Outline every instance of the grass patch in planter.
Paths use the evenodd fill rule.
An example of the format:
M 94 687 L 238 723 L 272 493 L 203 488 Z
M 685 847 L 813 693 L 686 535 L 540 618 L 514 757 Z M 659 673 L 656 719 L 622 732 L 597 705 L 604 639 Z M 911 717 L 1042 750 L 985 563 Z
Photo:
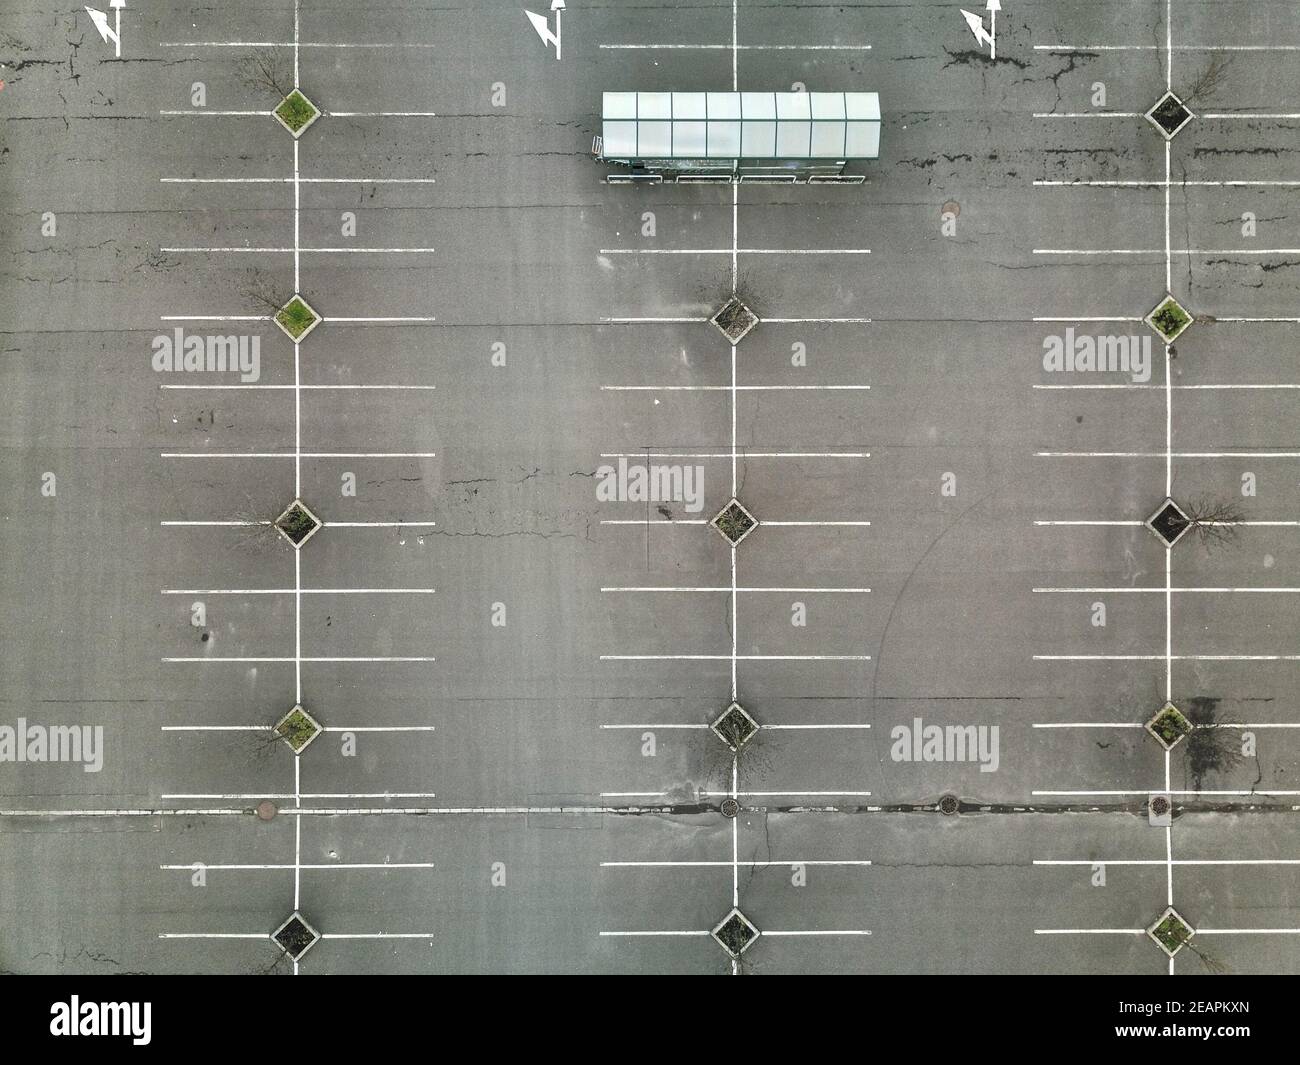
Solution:
M 301 296 L 296 295 L 275 314 L 275 322 L 295 342 L 301 341 L 320 323 L 321 318 Z
M 1171 750 L 1192 731 L 1192 724 L 1173 703 L 1166 703 L 1154 717 L 1146 723 L 1146 730 L 1156 738 L 1166 750 Z
M 734 548 L 760 523 L 734 497 L 710 522 L 715 528 Z
M 1174 546 L 1192 525 L 1191 519 L 1171 498 L 1167 498 L 1156 512 L 1143 523 L 1168 547 Z
M 301 91 L 294 88 L 275 109 L 273 113 L 282 126 L 297 138 L 320 117 L 320 111 Z
M 1161 133 L 1169 141 L 1188 124 L 1195 116 L 1173 92 L 1167 92 L 1145 116 Z
M 274 525 L 279 532 L 295 549 L 299 548 L 322 527 L 322 523 L 306 506 L 301 500 L 295 499 L 275 521 Z
M 297 961 L 313 946 L 320 940 L 321 936 L 296 910 L 270 937 L 284 950 L 292 960 Z
M 274 727 L 276 732 L 291 748 L 298 755 L 324 731 L 322 727 L 301 705 L 295 705 Z
M 733 702 L 709 727 L 732 751 L 737 751 L 758 732 L 759 726 L 739 703 Z
M 1193 318 L 1170 294 L 1151 312 L 1145 317 L 1144 322 L 1157 332 L 1166 343 L 1171 343 L 1192 324 Z
M 1194 936 L 1194 930 L 1178 913 L 1171 905 L 1146 932 L 1155 941 L 1168 956 L 1173 957 Z
M 711 935 L 732 958 L 739 958 L 759 936 L 759 931 L 738 908 L 733 908 L 720 923 L 711 930 Z
M 744 303 L 733 296 L 710 320 L 734 346 L 758 324 L 760 320 Z

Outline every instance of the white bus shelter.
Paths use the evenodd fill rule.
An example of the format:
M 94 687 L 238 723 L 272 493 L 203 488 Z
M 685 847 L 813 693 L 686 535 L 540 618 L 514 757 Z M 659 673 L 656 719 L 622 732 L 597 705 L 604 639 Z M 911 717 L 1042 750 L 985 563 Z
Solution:
M 718 176 L 797 177 L 841 174 L 846 162 L 878 158 L 881 120 L 878 94 L 869 92 L 604 92 L 601 131 L 596 153 L 599 159 L 646 173 L 680 178 Z

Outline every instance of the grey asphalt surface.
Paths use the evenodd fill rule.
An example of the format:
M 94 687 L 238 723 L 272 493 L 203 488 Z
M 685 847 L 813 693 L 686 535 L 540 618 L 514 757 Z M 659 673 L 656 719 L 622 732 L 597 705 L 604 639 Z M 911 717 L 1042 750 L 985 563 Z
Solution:
M 1295 323 L 1224 320 L 1296 317 L 1300 229 L 1293 187 L 1193 183 L 1297 181 L 1296 119 L 1204 116 L 1297 111 L 1300 74 L 1282 51 L 1207 52 L 1191 45 L 1300 45 L 1300 18 L 1289 3 L 1174 0 L 1173 86 L 1199 115 L 1170 145 L 1171 291 L 1198 319 L 1166 359 L 1157 341 L 1147 387 L 1049 391 L 1034 385 L 1131 383 L 1125 375 L 1045 373 L 1043 338 L 1066 329 L 1138 335 L 1165 291 L 1165 189 L 1035 186 L 1034 181 L 1163 181 L 1166 143 L 1140 116 L 1165 92 L 1164 3 L 1006 4 L 992 63 L 950 4 L 737 4 L 740 88 L 879 91 L 883 152 L 857 187 L 740 185 L 734 222 L 738 248 L 866 254 L 739 254 L 741 289 L 762 318 L 870 318 L 870 323 L 764 322 L 737 347 L 738 495 L 760 521 L 871 522 L 827 527 L 761 525 L 736 551 L 741 588 L 871 588 L 868 593 L 741 591 L 737 611 L 737 696 L 766 729 L 738 761 L 736 828 L 718 812 L 733 783 L 731 754 L 703 727 L 731 701 L 731 552 L 707 526 L 653 521 L 710 518 L 731 497 L 731 347 L 706 322 L 611 322 L 611 318 L 707 318 L 730 293 L 733 235 L 731 187 L 608 185 L 589 152 L 602 90 L 730 89 L 730 49 L 616 49 L 607 44 L 731 44 L 733 4 L 569 7 L 558 64 L 513 4 L 301 3 L 300 87 L 326 114 L 299 140 L 300 176 L 361 181 L 301 184 L 300 247 L 435 248 L 431 254 L 301 252 L 301 292 L 327 320 L 300 344 L 300 441 L 301 459 L 301 496 L 328 525 L 301 550 L 299 625 L 293 550 L 262 529 L 162 523 L 270 520 L 294 497 L 295 348 L 270 322 L 162 321 L 166 316 L 256 316 L 293 294 L 293 254 L 165 251 L 191 247 L 293 247 L 293 140 L 267 116 L 188 114 L 194 82 L 206 86 L 208 111 L 266 111 L 277 101 L 238 72 L 251 47 L 178 46 L 173 42 L 293 42 L 292 3 L 127 9 L 120 62 L 84 14 L 19 1 L 0 21 L 0 347 L 3 358 L 0 722 L 103 726 L 104 766 L 0 763 L 0 969 L 23 973 L 288 971 L 266 936 L 297 906 L 328 937 L 301 960 L 300 972 L 731 972 L 708 933 L 737 900 L 764 935 L 745 955 L 744 973 L 1167 973 L 1168 960 L 1143 933 L 1171 900 L 1199 933 L 1173 971 L 1298 972 L 1293 865 L 1208 863 L 1300 860 L 1297 661 L 1232 658 L 1295 655 L 1300 529 L 1249 525 L 1213 550 L 1192 536 L 1171 551 L 1170 587 L 1239 590 L 1171 593 L 1172 701 L 1221 726 L 1231 755 L 1196 765 L 1186 741 L 1167 756 L 1140 727 L 1166 700 L 1165 550 L 1140 523 L 1164 500 L 1167 401 L 1175 498 L 1237 500 L 1247 521 L 1297 521 Z M 260 334 L 263 373 L 253 388 L 160 389 L 235 380 L 152 370 L 150 341 L 179 324 L 187 331 Z M 702 509 L 597 501 L 594 472 L 612 454 L 700 453 Z M 890 730 L 915 721 L 999 728 L 999 764 L 895 761 Z M 300 628 L 302 702 L 329 730 L 299 757 L 261 733 L 293 705 Z M 1147 824 L 1147 794 L 1177 794 L 1171 833 Z M 750 457 L 752 452 L 869 452 L 871 457 Z M 271 795 L 282 811 L 268 824 L 250 810 Z M 953 237 L 939 231 L 948 202 L 961 205 Z M 962 798 L 958 817 L 934 809 L 945 792 Z M 631 655 L 713 655 L 709 660 L 624 660 Z M 432 324 L 331 320 L 436 316 Z M 1034 118 L 1103 110 L 1139 117 Z M 1149 593 L 1034 591 L 1128 587 Z

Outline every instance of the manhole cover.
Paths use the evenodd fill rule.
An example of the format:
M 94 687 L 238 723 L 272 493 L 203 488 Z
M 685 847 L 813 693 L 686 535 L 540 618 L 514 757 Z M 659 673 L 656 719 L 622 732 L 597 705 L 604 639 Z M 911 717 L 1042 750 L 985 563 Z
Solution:
M 274 819 L 278 813 L 278 809 L 275 803 L 269 800 L 264 800 L 257 805 L 256 810 L 256 814 L 259 819 L 268 822 Z
M 945 815 L 954 815 L 958 813 L 960 803 L 957 796 L 950 794 L 945 794 L 939 801 L 938 807 L 941 813 Z
M 735 798 L 726 798 L 721 805 L 721 811 L 724 817 L 729 818 L 733 818 L 737 817 L 740 810 L 740 804 Z
M 950 214 L 956 217 L 960 215 L 961 209 L 961 205 L 956 201 L 950 200 L 943 204 L 941 210 L 941 215 L 946 215 Z

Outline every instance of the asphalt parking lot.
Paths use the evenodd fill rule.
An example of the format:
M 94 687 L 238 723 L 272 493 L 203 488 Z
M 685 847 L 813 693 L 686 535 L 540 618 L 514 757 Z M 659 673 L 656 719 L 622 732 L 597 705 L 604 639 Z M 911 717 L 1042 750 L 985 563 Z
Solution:
M 86 17 L 21 1 L 0 21 L 3 403 L 2 725 L 102 727 L 102 765 L 0 762 L 0 969 L 16 972 L 1180 973 L 1300 971 L 1296 596 L 1300 594 L 1295 375 L 1300 15 L 1286 2 L 1005 3 L 993 61 L 950 4 L 569 6 L 559 63 L 514 4 L 357 6 L 309 1 L 127 10 L 119 60 Z M 880 159 L 861 163 L 862 185 L 612 185 L 591 152 L 603 90 L 771 90 L 878 91 L 884 116 Z M 258 374 L 156 371 L 155 342 L 176 332 L 258 337 Z M 601 467 L 621 462 L 698 469 L 697 501 L 601 498 Z M 1048 370 L 1044 349 L 1066 334 L 1148 342 L 1141 373 Z M 296 140 L 272 118 L 266 67 L 322 113 Z M 1169 498 L 1210 520 L 1167 548 L 1143 523 Z M 267 731 L 297 702 L 325 729 L 298 755 Z M 268 936 L 297 910 L 324 938 L 291 963 Z M 296 551 L 269 524 L 298 497 L 324 525 Z M 707 726 L 736 700 L 761 728 L 735 755 Z M 763 321 L 734 347 L 707 320 L 735 294 Z M 708 936 L 735 906 L 762 934 L 735 960 Z M 760 524 L 734 549 L 707 522 L 736 496 Z M 1171 959 L 1144 932 L 1172 905 L 1196 935 Z M 1170 701 L 1197 727 L 1169 752 L 1142 726 Z M 1196 116 L 1169 141 L 1144 116 L 1169 90 Z M 1169 345 L 1142 320 L 1169 295 L 1193 320 Z M 297 294 L 322 321 L 296 343 L 271 317 Z M 968 751 L 925 753 L 926 726 L 980 737 Z M 1170 797 L 1172 825 L 1149 823 L 1153 795 Z

